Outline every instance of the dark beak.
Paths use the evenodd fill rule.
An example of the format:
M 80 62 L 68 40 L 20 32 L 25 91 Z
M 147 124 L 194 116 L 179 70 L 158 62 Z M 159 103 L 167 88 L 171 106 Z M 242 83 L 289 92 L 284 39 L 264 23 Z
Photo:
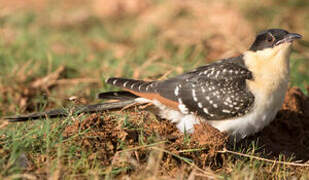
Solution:
M 293 42 L 294 40 L 302 38 L 302 35 L 295 33 L 290 33 L 286 35 L 285 35 L 283 39 L 277 42 L 276 45 L 277 45 L 288 42 Z

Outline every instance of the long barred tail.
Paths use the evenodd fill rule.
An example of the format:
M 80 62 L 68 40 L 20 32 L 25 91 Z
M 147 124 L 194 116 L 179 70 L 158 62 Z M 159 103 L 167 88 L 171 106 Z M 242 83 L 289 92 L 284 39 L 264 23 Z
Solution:
M 107 79 L 106 83 L 119 87 L 131 90 L 138 92 L 144 92 L 151 93 L 156 91 L 156 87 L 157 83 L 156 81 L 146 82 L 148 81 L 130 79 L 120 78 L 111 78 Z
M 61 109 L 55 109 L 43 112 L 34 113 L 26 115 L 9 116 L 5 117 L 4 118 L 11 122 L 18 122 L 31 120 L 42 119 L 49 117 L 50 118 L 62 117 L 67 116 L 72 113 L 77 115 L 83 113 L 89 113 L 100 112 L 108 110 L 115 110 L 120 109 L 127 106 L 135 103 L 134 99 L 130 99 L 132 100 L 127 100 L 116 102 L 111 102 L 95 104 L 91 105 L 79 106 L 76 107 L 71 110 Z
M 135 95 L 130 92 L 124 91 L 120 91 L 116 92 L 108 92 L 100 93 L 96 96 L 100 99 L 111 100 L 111 99 L 119 101 L 115 102 L 109 102 L 90 105 L 80 106 L 75 107 L 69 111 L 65 109 L 54 109 L 47 111 L 43 112 L 39 112 L 26 115 L 20 115 L 3 117 L 11 122 L 15 122 L 40 119 L 60 117 L 67 116 L 71 113 L 76 114 L 87 113 L 100 112 L 108 110 L 115 110 L 120 109 L 126 106 L 136 103 L 135 100 L 138 96 Z M 138 80 L 127 79 L 119 78 L 109 78 L 106 82 L 113 85 L 123 88 L 139 92 L 154 92 L 155 90 L 156 82 L 149 82 Z

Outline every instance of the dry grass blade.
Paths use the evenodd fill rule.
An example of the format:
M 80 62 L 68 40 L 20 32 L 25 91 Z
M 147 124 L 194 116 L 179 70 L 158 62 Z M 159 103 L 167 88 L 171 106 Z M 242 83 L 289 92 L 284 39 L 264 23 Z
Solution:
M 264 158 L 263 158 L 256 156 L 251 155 L 238 152 L 231 151 L 226 149 L 225 149 L 221 151 L 215 151 L 218 153 L 227 153 L 239 156 L 246 157 L 254 159 L 265 162 L 276 164 L 291 166 L 308 167 L 309 167 L 309 164 L 307 163 L 303 164 L 305 163 L 288 162 L 281 161 L 268 159 Z
M 141 72 L 144 72 L 146 68 L 155 62 L 158 58 L 158 56 L 153 56 L 155 57 L 152 57 L 145 61 L 140 67 L 135 70 L 133 76 L 131 76 L 135 79 L 138 79 L 140 76 Z
M 8 127 L 6 126 L 10 123 L 7 121 L 2 121 L 0 125 L 0 129 L 2 129 L 6 127 Z
M 6 180 L 20 179 L 35 180 L 37 180 L 36 176 L 29 174 L 25 174 L 27 173 L 23 174 L 17 174 L 10 176 L 6 178 L 3 179 Z
M 65 69 L 65 67 L 64 66 L 60 66 L 57 70 L 52 73 L 51 73 L 46 76 L 35 81 L 31 84 L 31 87 L 36 88 L 42 88 L 47 89 L 51 86 L 55 84 L 56 80 L 60 77 L 61 73 L 63 73 Z

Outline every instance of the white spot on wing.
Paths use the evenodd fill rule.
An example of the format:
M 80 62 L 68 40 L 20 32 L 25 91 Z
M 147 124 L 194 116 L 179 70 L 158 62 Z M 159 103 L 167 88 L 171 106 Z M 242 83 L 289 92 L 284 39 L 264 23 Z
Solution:
M 216 77 L 217 79 L 220 74 L 220 71 L 217 71 L 216 73 Z
M 181 104 L 183 104 L 183 102 L 181 98 L 178 98 L 178 102 Z
M 205 93 L 206 91 L 204 87 L 201 87 L 202 92 Z
M 128 82 L 127 80 L 123 85 L 125 88 Z
M 176 86 L 175 90 L 174 91 L 175 96 L 178 96 L 179 94 L 179 86 Z
M 198 100 L 196 96 L 196 92 L 195 89 L 192 89 L 192 96 L 194 101 L 197 102 Z
M 231 111 L 224 109 L 223 108 L 222 112 L 227 113 L 231 113 Z
M 178 103 L 179 103 L 178 107 L 181 112 L 185 114 L 188 114 L 189 112 L 188 108 L 184 105 L 182 99 L 180 98 L 178 98 Z

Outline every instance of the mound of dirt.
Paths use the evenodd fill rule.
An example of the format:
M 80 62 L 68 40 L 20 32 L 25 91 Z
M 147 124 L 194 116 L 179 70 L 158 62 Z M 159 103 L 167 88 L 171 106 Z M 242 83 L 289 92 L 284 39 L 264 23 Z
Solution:
M 191 162 L 200 167 L 207 168 L 211 163 L 215 167 L 218 162 L 216 151 L 221 150 L 226 143 L 227 137 L 226 135 L 206 124 L 196 126 L 196 132 L 191 136 L 180 133 L 175 126 L 175 125 L 166 120 L 158 120 L 150 113 L 146 111 L 125 112 L 120 111 L 108 114 L 92 114 L 87 118 L 81 121 L 78 119 L 71 125 L 66 128 L 63 134 L 66 137 L 72 137 L 81 132 L 82 134 L 74 138 L 74 143 L 77 143 L 83 147 L 89 152 L 97 154 L 94 157 L 102 162 L 106 166 L 111 166 L 114 168 L 123 168 L 129 166 L 135 170 L 129 171 L 122 175 L 133 173 L 132 175 L 137 176 L 138 169 L 149 166 L 151 155 L 155 152 L 161 152 L 161 158 L 156 157 L 154 162 L 159 164 L 159 168 L 155 175 L 165 175 L 176 176 L 183 167 L 188 166 L 187 172 L 192 171 L 192 167 L 178 157 L 186 158 Z M 147 173 L 154 173 L 152 171 Z M 123 117 L 129 117 L 128 119 Z

